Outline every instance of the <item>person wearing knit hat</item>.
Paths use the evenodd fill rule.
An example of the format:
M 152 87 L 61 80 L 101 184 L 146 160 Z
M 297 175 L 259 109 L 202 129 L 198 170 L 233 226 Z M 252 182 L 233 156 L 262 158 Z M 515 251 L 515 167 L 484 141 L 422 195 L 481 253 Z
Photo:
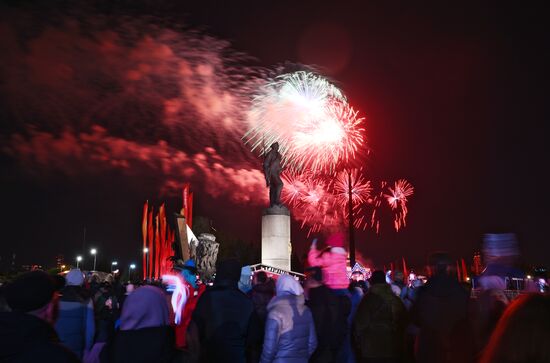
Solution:
M 334 290 L 346 291 L 349 284 L 349 280 L 346 269 L 347 261 L 347 252 L 344 247 L 345 236 L 341 231 L 330 236 L 329 237 L 326 242 L 327 247 L 322 251 L 317 251 L 317 239 L 314 239 L 308 254 L 308 262 L 310 266 L 318 266 L 322 268 L 324 283 L 329 287 Z
M 81 359 L 85 356 L 83 355 L 92 348 L 95 331 L 94 310 L 92 300 L 83 296 L 82 285 L 84 282 L 84 273 L 79 269 L 71 269 L 66 276 L 66 285 L 61 291 L 61 296 L 59 302 L 59 316 L 55 326 L 56 331 L 59 336 L 61 342 Z
M 7 285 L 4 292 L 6 301 L 12 311 L 0 313 L 0 361 L 22 361 L 29 362 L 38 360 L 52 362 L 78 362 L 78 358 L 66 348 L 59 344 L 57 335 L 52 326 L 57 316 L 57 298 L 55 280 L 43 271 L 33 271 L 18 276 L 14 281 Z
M 71 269 L 67 274 L 65 278 L 67 287 L 68 286 L 82 286 L 84 282 L 84 275 L 80 269 Z

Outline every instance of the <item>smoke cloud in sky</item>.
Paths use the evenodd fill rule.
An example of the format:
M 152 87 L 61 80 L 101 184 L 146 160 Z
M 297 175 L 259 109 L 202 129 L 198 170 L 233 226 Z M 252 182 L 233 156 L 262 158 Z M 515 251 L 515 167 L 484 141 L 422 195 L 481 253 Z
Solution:
M 75 18 L 62 17 L 38 26 L 31 21 L 14 23 L 4 22 L 0 27 L 0 72 L 2 79 L 0 91 L 7 126 L 3 134 L 2 153 L 11 157 L 32 175 L 41 176 L 60 172 L 69 177 L 84 174 L 93 176 L 115 168 L 130 178 L 153 173 L 160 176 L 159 192 L 165 195 L 177 195 L 183 183 L 188 181 L 200 185 L 211 197 L 223 197 L 235 203 L 265 203 L 265 183 L 257 159 L 244 148 L 240 138 L 246 126 L 245 119 L 251 92 L 262 80 L 260 68 L 244 66 L 249 58 L 230 49 L 229 43 L 189 30 L 176 29 L 141 18 L 117 20 L 102 16 Z
M 90 132 L 75 133 L 68 130 L 61 132 L 59 136 L 55 136 L 48 132 L 31 130 L 28 136 L 13 134 L 2 151 L 17 159 L 28 172 L 36 176 L 43 175 L 45 169 L 57 175 L 74 176 L 107 172 L 114 169 L 121 170 L 128 178 L 138 178 L 145 175 L 160 175 L 162 180 L 160 187 L 161 195 L 176 195 L 181 192 L 182 181 L 204 182 L 204 191 L 213 197 L 223 197 L 235 203 L 254 203 L 265 202 L 264 196 L 265 182 L 261 171 L 233 162 L 228 162 L 211 147 L 205 147 L 202 151 L 192 154 L 171 147 L 162 139 L 155 144 L 147 145 L 109 135 L 106 129 L 100 126 L 92 126 Z

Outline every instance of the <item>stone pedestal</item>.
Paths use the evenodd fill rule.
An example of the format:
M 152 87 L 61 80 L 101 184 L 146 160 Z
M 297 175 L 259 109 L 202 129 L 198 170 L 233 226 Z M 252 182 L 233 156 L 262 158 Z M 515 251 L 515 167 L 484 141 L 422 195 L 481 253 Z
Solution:
M 281 207 L 274 207 L 264 210 L 262 218 L 262 264 L 290 271 L 291 267 L 291 251 L 290 228 L 290 214 L 287 208 Z

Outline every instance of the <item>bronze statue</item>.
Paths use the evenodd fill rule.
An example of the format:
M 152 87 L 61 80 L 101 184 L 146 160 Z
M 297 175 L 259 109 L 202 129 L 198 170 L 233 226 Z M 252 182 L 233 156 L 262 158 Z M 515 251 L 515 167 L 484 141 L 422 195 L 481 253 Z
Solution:
M 263 163 L 263 168 L 266 180 L 266 186 L 270 188 L 269 194 L 270 200 L 270 207 L 284 207 L 280 199 L 281 193 L 283 186 L 283 182 L 280 176 L 282 171 L 281 162 L 281 155 L 278 150 L 279 150 L 279 144 L 275 141 L 271 146 L 270 151 L 266 155 L 265 159 Z

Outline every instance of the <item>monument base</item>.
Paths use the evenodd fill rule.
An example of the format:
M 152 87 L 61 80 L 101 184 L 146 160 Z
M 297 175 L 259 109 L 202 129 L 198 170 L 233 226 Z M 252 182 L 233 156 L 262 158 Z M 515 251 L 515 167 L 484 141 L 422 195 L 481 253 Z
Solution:
M 261 258 L 262 264 L 272 266 L 287 271 L 291 271 L 291 251 L 290 228 L 290 214 L 285 207 L 277 207 L 282 209 L 276 213 L 272 207 L 265 210 L 262 217 L 262 243 Z

